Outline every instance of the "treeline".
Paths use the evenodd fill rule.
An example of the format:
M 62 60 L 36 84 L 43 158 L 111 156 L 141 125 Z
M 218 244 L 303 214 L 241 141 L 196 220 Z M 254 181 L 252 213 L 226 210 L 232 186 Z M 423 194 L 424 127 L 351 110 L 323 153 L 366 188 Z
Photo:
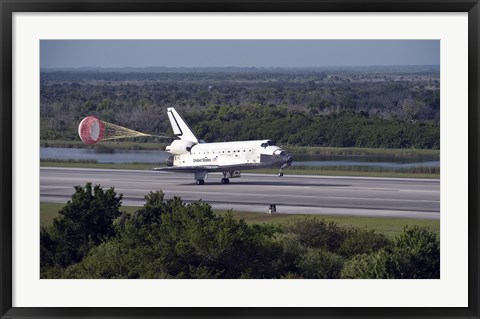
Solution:
M 162 191 L 152 192 L 145 196 L 146 204 L 131 215 L 120 211 L 122 196 L 111 188 L 106 190 L 88 183 L 83 187 L 77 186 L 73 195 L 50 227 L 42 227 L 40 244 L 41 268 L 41 278 L 263 278 L 439 278 L 439 240 L 434 233 L 422 228 L 404 228 L 404 232 L 392 241 L 384 235 L 359 228 L 347 228 L 315 218 L 301 219 L 283 226 L 265 225 L 248 225 L 242 220 L 235 220 L 230 213 L 224 217 L 213 214 L 210 204 L 199 201 L 187 205 L 178 197 L 166 200 Z
M 393 119 L 384 119 L 370 115 L 364 112 L 356 113 L 352 111 L 320 116 L 312 116 L 302 111 L 289 111 L 284 107 L 269 106 L 265 108 L 257 104 L 242 107 L 222 106 L 216 105 L 182 114 L 196 135 L 207 142 L 217 142 L 237 140 L 272 139 L 278 144 L 284 146 L 354 147 L 367 148 L 385 148 L 404 149 L 408 148 L 423 149 L 440 149 L 440 125 L 430 122 L 416 122 Z M 49 129 L 49 120 L 41 119 L 41 140 L 78 140 L 77 128 L 68 128 Z M 165 140 L 158 141 L 154 138 L 142 138 L 135 141 L 165 142 Z M 160 135 L 171 134 L 171 128 L 163 128 L 163 132 L 155 133 Z
M 322 116 L 311 116 L 303 112 L 289 111 L 285 108 L 272 106 L 268 107 L 262 107 L 258 105 L 252 105 L 244 107 L 213 106 L 185 114 L 186 122 L 190 123 L 195 133 L 209 142 L 216 141 L 245 140 L 270 138 L 276 141 L 279 145 L 290 145 L 336 147 L 401 148 L 440 149 L 439 125 L 430 122 L 414 122 L 395 119 L 383 119 L 372 116 L 364 112 L 356 113 L 352 111 L 348 111 Z
M 81 119 L 88 115 L 95 115 L 106 121 L 147 133 L 160 134 L 171 132 L 165 108 L 175 107 L 184 114 L 192 112 L 203 113 L 210 118 L 212 112 L 209 108 L 228 108 L 236 117 L 252 108 L 263 114 L 274 109 L 282 111 L 258 119 L 270 121 L 260 124 L 279 128 L 276 137 L 256 134 L 256 138 L 272 138 L 280 140 L 281 128 L 285 126 L 285 120 L 292 120 L 294 124 L 301 124 L 296 117 L 300 116 L 315 122 L 336 122 L 332 125 L 344 125 L 334 117 L 339 114 L 365 114 L 371 119 L 366 125 L 377 126 L 375 134 L 389 134 L 423 125 L 433 127 L 439 140 L 440 99 L 438 70 L 420 70 L 416 73 L 408 68 L 408 72 L 386 70 L 382 72 L 377 70 L 350 71 L 346 70 L 328 71 L 302 70 L 241 73 L 237 72 L 195 73 L 143 73 L 109 72 L 64 72 L 41 72 L 40 93 L 41 139 L 77 139 L 76 128 Z M 338 141 L 319 141 L 315 137 L 306 144 L 304 140 L 283 138 L 284 142 L 301 146 L 310 145 L 320 146 L 325 145 L 339 146 L 354 144 L 342 132 L 333 137 Z M 401 146 L 401 141 L 389 144 L 379 140 L 368 143 L 372 147 L 404 147 L 430 148 L 432 143 L 410 140 L 420 131 L 416 131 L 408 136 L 402 135 L 409 140 Z M 289 131 L 283 130 L 283 136 L 297 133 L 306 127 L 289 125 Z M 235 124 L 239 134 L 246 135 L 245 122 Z M 310 129 L 312 136 L 319 129 L 324 129 L 323 125 L 317 126 L 313 125 Z M 393 124 L 397 126 L 393 131 L 379 127 Z M 214 120 L 227 122 L 233 119 L 220 116 Z M 420 134 L 427 134 L 428 129 L 422 128 Z M 366 124 L 358 121 L 357 127 Z M 364 140 L 357 145 L 365 145 Z M 251 117 L 247 121 L 257 119 Z M 352 117 L 353 122 L 358 118 Z

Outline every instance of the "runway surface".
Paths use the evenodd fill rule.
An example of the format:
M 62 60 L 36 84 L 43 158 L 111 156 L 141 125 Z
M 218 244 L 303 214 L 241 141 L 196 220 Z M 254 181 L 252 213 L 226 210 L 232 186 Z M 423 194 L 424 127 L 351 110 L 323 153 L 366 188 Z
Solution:
M 242 174 L 241 178 L 230 179 L 230 183 L 226 185 L 220 184 L 221 174 L 210 173 L 204 185 L 196 185 L 192 174 L 172 173 L 153 171 L 68 168 L 40 168 L 40 202 L 66 203 L 74 191 L 73 186 L 78 185 L 84 186 L 87 181 L 107 187 L 113 186 L 118 193 L 124 193 L 123 206 L 140 206 L 144 204 L 144 196 L 153 190 L 163 190 L 167 199 L 178 195 L 185 201 L 202 200 L 211 204 L 216 209 L 232 209 L 236 211 L 267 212 L 269 204 L 276 204 L 277 213 L 369 216 L 384 217 L 398 217 L 439 220 L 440 216 L 440 180 L 381 178 L 289 175 L 287 170 L 285 176 L 257 174 Z

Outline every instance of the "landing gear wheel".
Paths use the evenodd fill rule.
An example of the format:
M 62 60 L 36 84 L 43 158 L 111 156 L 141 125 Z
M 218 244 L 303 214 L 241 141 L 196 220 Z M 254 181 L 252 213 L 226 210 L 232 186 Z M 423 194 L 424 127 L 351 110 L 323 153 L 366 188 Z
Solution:
M 221 180 L 221 184 L 228 184 L 229 183 L 229 179 L 227 178 L 222 178 Z
M 281 177 L 283 177 L 284 173 L 283 172 L 279 172 L 278 176 Z
M 204 185 L 204 180 L 197 180 L 196 183 L 198 185 Z

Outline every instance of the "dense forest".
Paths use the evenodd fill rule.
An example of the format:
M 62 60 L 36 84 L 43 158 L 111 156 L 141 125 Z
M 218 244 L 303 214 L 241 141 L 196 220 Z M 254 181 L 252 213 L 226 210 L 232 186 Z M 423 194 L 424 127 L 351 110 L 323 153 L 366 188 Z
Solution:
M 106 189 L 88 183 L 84 186 L 77 186 L 73 195 L 50 226 L 41 228 L 40 242 L 41 278 L 113 278 L 117 279 L 158 278 L 283 278 L 290 279 L 313 278 L 326 279 L 347 278 L 424 279 L 440 277 L 440 257 L 439 240 L 436 234 L 426 229 L 415 226 L 411 228 L 405 227 L 403 233 L 392 240 L 380 233 L 359 228 L 345 227 L 313 217 L 301 219 L 282 225 L 248 225 L 242 220 L 233 219 L 232 214 L 217 217 L 209 204 L 201 201 L 186 204 L 178 197 L 166 199 L 161 191 L 151 192 L 145 196 L 145 205 L 132 214 L 121 212 L 122 195 L 116 193 L 113 188 Z
M 75 140 L 78 122 L 87 115 L 95 115 L 103 120 L 146 133 L 161 134 L 172 133 L 166 115 L 166 107 L 176 107 L 189 123 L 200 138 L 209 142 L 229 140 L 260 139 L 275 139 L 280 145 L 393 148 L 415 148 L 436 149 L 440 147 L 439 121 L 440 117 L 439 67 L 377 67 L 372 68 L 282 69 L 208 69 L 80 70 L 45 70 L 41 71 L 40 96 L 41 140 Z

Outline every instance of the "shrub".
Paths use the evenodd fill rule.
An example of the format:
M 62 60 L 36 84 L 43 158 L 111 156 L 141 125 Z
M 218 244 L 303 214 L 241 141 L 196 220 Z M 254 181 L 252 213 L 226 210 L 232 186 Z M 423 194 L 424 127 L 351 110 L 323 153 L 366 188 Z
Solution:
M 346 262 L 342 274 L 342 278 L 375 278 L 398 279 L 428 279 L 440 277 L 440 256 L 439 243 L 436 234 L 427 229 L 416 226 L 410 229 L 406 226 L 402 234 L 397 237 L 393 245 L 372 254 L 364 254 L 355 256 Z
M 87 183 L 85 187 L 75 186 L 75 192 L 65 206 L 59 212 L 60 216 L 54 219 L 53 224 L 50 228 L 41 230 L 41 236 L 40 245 L 42 255 L 41 260 L 41 266 L 54 266 L 64 268 L 80 261 L 86 256 L 91 248 L 98 245 L 116 234 L 112 223 L 114 219 L 120 215 L 119 209 L 121 205 L 122 194 L 118 195 L 113 188 L 104 191 L 99 185 L 92 187 L 92 183 Z
M 304 278 L 332 279 L 340 278 L 340 274 L 343 267 L 343 259 L 339 256 L 328 251 L 324 249 L 308 249 L 306 253 L 302 257 L 298 265 Z
M 301 257 L 306 251 L 306 249 L 301 243 L 298 235 L 293 233 L 277 233 L 274 238 L 277 243 L 281 245 L 282 249 L 282 253 L 279 259 L 279 264 L 281 273 L 286 274 L 282 276 L 291 276 L 287 274 L 293 274 L 299 270 L 297 266 Z
M 323 248 L 333 252 L 338 250 L 347 236 L 347 230 L 339 226 L 333 222 L 328 223 L 322 219 L 314 218 L 308 218 L 294 221 L 290 224 L 285 226 L 284 230 L 288 233 L 289 232 L 297 235 L 300 241 L 305 247 L 316 248 Z
M 385 255 L 383 251 L 371 254 L 363 254 L 357 255 L 350 259 L 346 261 L 342 270 L 341 275 L 341 279 L 369 279 L 386 278 L 385 261 Z
M 210 205 L 200 201 L 189 204 L 183 203 L 179 196 L 166 200 L 161 191 L 151 192 L 145 197 L 145 205 L 132 214 L 120 214 L 119 209 L 122 195 L 117 195 L 113 188 L 106 190 L 88 183 L 85 187 L 75 186 L 75 192 L 49 228 L 42 227 L 40 231 L 40 254 L 41 278 L 291 278 L 440 278 L 439 241 L 435 233 L 420 227 L 404 228 L 404 232 L 393 241 L 388 240 L 385 235 L 361 229 L 343 227 L 315 218 L 297 220 L 284 226 L 264 225 L 248 225 L 244 220 L 235 220 L 230 212 L 225 216 L 215 216 Z
M 436 234 L 427 229 L 416 226 L 412 228 L 405 226 L 402 234 L 397 237 L 393 248 L 387 253 L 385 265 L 388 278 L 399 278 L 421 279 L 440 278 L 440 243 Z
M 383 248 L 389 247 L 392 245 L 392 241 L 387 238 L 386 235 L 377 233 L 372 230 L 365 230 L 356 228 L 352 228 L 348 230 L 347 235 L 341 246 L 338 251 L 338 254 L 346 258 L 349 258 L 355 255 L 368 253 L 377 251 Z

